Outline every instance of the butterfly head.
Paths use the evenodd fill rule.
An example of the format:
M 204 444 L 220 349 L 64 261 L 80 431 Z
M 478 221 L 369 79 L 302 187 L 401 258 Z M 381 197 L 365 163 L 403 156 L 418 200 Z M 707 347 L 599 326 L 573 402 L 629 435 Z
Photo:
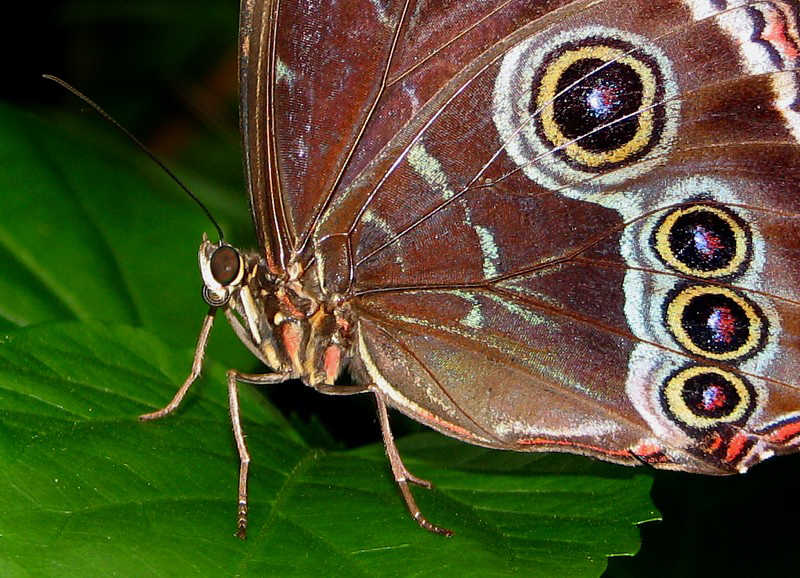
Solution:
M 221 306 L 226 304 L 235 290 L 241 285 L 245 271 L 245 265 L 241 252 L 224 241 L 213 243 L 204 235 L 203 241 L 200 247 L 198 258 L 204 285 L 203 290 L 204 299 L 212 306 Z

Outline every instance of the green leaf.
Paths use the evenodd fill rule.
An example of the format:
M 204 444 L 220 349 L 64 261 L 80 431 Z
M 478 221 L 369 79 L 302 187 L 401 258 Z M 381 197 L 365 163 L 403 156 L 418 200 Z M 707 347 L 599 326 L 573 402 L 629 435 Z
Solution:
M 70 322 L 9 331 L 0 343 L 0 410 L 3 416 L 0 448 L 4 465 L 0 479 L 0 529 L 4 566 L 47 574 L 140 573 L 145 559 L 148 574 L 204 573 L 309 574 L 322 567 L 359 575 L 397 575 L 413 567 L 418 574 L 463 573 L 480 567 L 496 575 L 513 575 L 521 571 L 547 576 L 560 573 L 595 574 L 604 568 L 606 554 L 630 552 L 639 538 L 632 522 L 652 515 L 645 503 L 650 479 L 638 472 L 569 456 L 513 455 L 477 449 L 433 434 L 415 435 L 400 446 L 410 468 L 438 483 L 436 492 L 416 491 L 422 506 L 437 521 L 456 530 L 456 536 L 446 539 L 420 530 L 407 515 L 391 480 L 381 446 L 375 443 L 354 451 L 328 453 L 305 446 L 280 416 L 248 387 L 242 387 L 244 425 L 253 459 L 251 478 L 251 532 L 247 543 L 234 538 L 237 459 L 227 415 L 223 371 L 215 366 L 193 392 L 179 413 L 159 422 L 139 423 L 135 416 L 165 404 L 192 358 L 174 352 L 145 331 L 122 326 Z
M 196 266 L 197 252 L 203 233 L 214 229 L 196 205 L 162 174 L 157 186 L 150 177 L 149 161 L 132 149 L 126 160 L 94 150 L 71 135 L 64 135 L 28 115 L 0 103 L 0 190 L 4 191 L 3 210 L 0 219 L 0 329 L 59 319 L 91 319 L 131 324 L 147 328 L 174 345 L 185 347 L 194 341 L 207 308 L 200 297 L 200 277 Z M 229 347 L 228 354 L 239 351 L 237 362 L 246 359 L 244 346 Z M 131 166 L 130 156 L 147 164 L 147 171 Z
M 204 375 L 175 414 L 157 422 L 139 423 L 137 415 L 164 406 L 187 375 L 204 308 L 200 295 L 195 250 L 207 223 L 194 205 L 161 190 L 137 169 L 111 155 L 93 151 L 24 114 L 0 106 L 0 181 L 8 207 L 0 217 L 0 434 L 0 575 L 174 575 L 178 574 L 307 575 L 599 575 L 611 555 L 630 555 L 639 548 L 638 523 L 656 516 L 648 497 L 651 479 L 646 471 L 609 465 L 577 457 L 496 452 L 469 446 L 429 432 L 400 439 L 399 448 L 412 472 L 437 483 L 434 491 L 413 490 L 424 512 L 433 521 L 457 532 L 449 539 L 422 531 L 409 517 L 391 477 L 382 446 L 373 442 L 353 450 L 329 451 L 312 445 L 253 388 L 241 385 L 244 426 L 252 458 L 250 486 L 250 534 L 246 543 L 234 538 L 238 460 L 228 417 L 224 369 L 247 363 L 240 345 L 230 345 L 230 330 L 219 343 L 220 319 Z

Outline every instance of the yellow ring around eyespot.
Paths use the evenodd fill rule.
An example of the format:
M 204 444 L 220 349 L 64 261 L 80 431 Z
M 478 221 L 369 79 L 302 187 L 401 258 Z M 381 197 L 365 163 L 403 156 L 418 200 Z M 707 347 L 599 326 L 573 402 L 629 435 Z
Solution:
M 724 423 L 735 422 L 743 418 L 751 402 L 751 395 L 749 390 L 742 379 L 732 373 L 716 367 L 702 366 L 693 366 L 681 371 L 669 379 L 664 389 L 664 396 L 670 412 L 678 419 L 690 427 L 701 429 L 715 426 Z M 698 416 L 688 407 L 682 395 L 686 383 L 689 379 L 711 373 L 719 375 L 734 387 L 740 398 L 739 402 L 728 415 L 716 418 Z
M 585 166 L 594 168 L 607 164 L 618 164 L 640 151 L 650 143 L 654 130 L 654 113 L 652 107 L 655 103 L 657 84 L 656 78 L 649 66 L 620 49 L 602 45 L 583 47 L 566 52 L 551 63 L 542 78 L 537 99 L 537 108 L 540 112 L 542 128 L 548 140 L 557 148 L 562 148 L 569 157 Z M 638 74 L 643 87 L 642 102 L 638 116 L 638 126 L 635 135 L 625 144 L 612 150 L 598 153 L 588 151 L 580 145 L 580 140 L 574 142 L 563 134 L 555 120 L 554 101 L 557 95 L 556 91 L 559 80 L 568 67 L 580 60 L 589 58 L 598 59 L 608 62 L 614 61 L 628 66 Z
M 657 251 L 664 261 L 676 270 L 689 275 L 705 278 L 714 278 L 726 276 L 738 271 L 745 259 L 747 252 L 747 238 L 745 230 L 726 212 L 715 207 L 704 205 L 696 205 L 674 211 L 666 217 L 657 230 L 655 237 Z M 730 263 L 725 267 L 710 271 L 705 271 L 693 268 L 685 264 L 676 258 L 670 247 L 669 236 L 678 218 L 691 213 L 702 211 L 711 212 L 726 222 L 734 233 L 735 243 L 735 251 Z
M 686 349 L 691 352 L 709 359 L 723 361 L 735 360 L 748 354 L 758 345 L 762 332 L 762 320 L 755 308 L 745 299 L 733 291 L 722 287 L 707 285 L 698 285 L 688 287 L 676 295 L 668 305 L 666 315 L 668 327 L 681 345 Z M 704 295 L 721 295 L 729 298 L 737 304 L 744 312 L 748 321 L 749 334 L 747 340 L 736 350 L 723 353 L 714 353 L 697 346 L 685 330 L 681 321 L 683 312 L 693 299 Z

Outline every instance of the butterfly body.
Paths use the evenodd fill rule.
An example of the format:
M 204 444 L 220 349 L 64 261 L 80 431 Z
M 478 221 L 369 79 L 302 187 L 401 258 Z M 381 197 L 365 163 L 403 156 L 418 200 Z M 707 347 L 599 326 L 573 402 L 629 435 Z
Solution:
M 325 393 L 371 392 L 376 396 L 390 463 L 413 515 L 422 520 L 406 482 L 424 484 L 405 469 L 388 432 L 387 405 L 446 434 L 480 446 L 521 451 L 569 451 L 620 463 L 712 474 L 738 473 L 775 454 L 796 451 L 800 430 L 800 301 L 799 214 L 800 150 L 800 38 L 797 0 L 550 1 L 320 2 L 311 8 L 287 1 L 246 0 L 242 4 L 240 66 L 245 167 L 260 251 L 246 257 L 225 243 L 204 242 L 199 256 L 209 305 L 226 310 L 238 335 L 273 371 L 263 376 L 228 375 L 232 401 L 237 380 L 270 383 L 296 377 Z M 236 276 L 214 270 L 213 256 L 222 249 L 236 253 Z M 347 369 L 356 385 L 341 387 L 335 381 Z
M 341 372 L 343 360 L 350 356 L 351 344 L 351 323 L 347 308 L 320 293 L 317 286 L 304 284 L 314 276 L 297 278 L 299 269 L 292 268 L 295 276 L 277 276 L 269 272 L 266 261 L 256 253 L 242 254 L 227 244 L 216 244 L 204 240 L 199 252 L 199 261 L 204 280 L 204 296 L 211 305 L 226 305 L 226 311 L 238 334 L 260 360 L 286 379 L 301 379 L 309 386 L 334 382 Z

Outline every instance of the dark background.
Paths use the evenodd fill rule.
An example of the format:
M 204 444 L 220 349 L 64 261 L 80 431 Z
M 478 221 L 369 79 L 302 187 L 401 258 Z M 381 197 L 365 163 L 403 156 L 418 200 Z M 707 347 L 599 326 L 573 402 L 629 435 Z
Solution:
M 43 73 L 61 77 L 96 102 L 174 168 L 186 165 L 190 172 L 241 191 L 242 185 L 237 112 L 236 42 L 238 25 L 238 0 L 63 0 L 29 4 L 23 17 L 4 18 L 6 30 L 1 39 L 4 59 L 0 98 L 45 116 L 62 125 L 89 125 L 87 132 L 102 124 L 79 100 L 57 85 L 40 77 Z M 118 146 L 119 136 L 108 146 Z
M 206 200 L 216 214 L 239 216 L 228 220 L 235 228 L 246 210 L 238 137 L 236 50 L 238 7 L 237 0 L 66 0 L 28 5 L 25 17 L 6 20 L 1 99 L 40 115 L 70 131 L 87 131 L 117 148 L 129 146 L 114 129 L 96 129 L 104 123 L 73 96 L 54 83 L 40 78 L 45 73 L 62 77 L 97 102 L 156 153 L 192 187 L 205 191 L 211 182 L 218 193 Z M 612 558 L 607 576 L 691 576 L 796 574 L 794 521 L 800 513 L 796 488 L 800 487 L 800 458 L 792 457 L 772 460 L 743 476 L 716 478 L 655 471 L 653 497 L 665 521 L 642 525 L 642 551 L 634 558 Z M 351 446 L 376 440 L 378 435 L 371 400 L 327 398 L 306 388 L 281 386 L 265 393 L 293 420 L 304 425 L 307 438 L 322 446 Z M 252 231 L 242 225 L 231 235 L 240 244 L 253 244 Z M 397 433 L 416 427 L 402 422 Z M 141 155 L 130 145 L 130 156 Z M 170 242 L 196 242 L 179 238 Z

